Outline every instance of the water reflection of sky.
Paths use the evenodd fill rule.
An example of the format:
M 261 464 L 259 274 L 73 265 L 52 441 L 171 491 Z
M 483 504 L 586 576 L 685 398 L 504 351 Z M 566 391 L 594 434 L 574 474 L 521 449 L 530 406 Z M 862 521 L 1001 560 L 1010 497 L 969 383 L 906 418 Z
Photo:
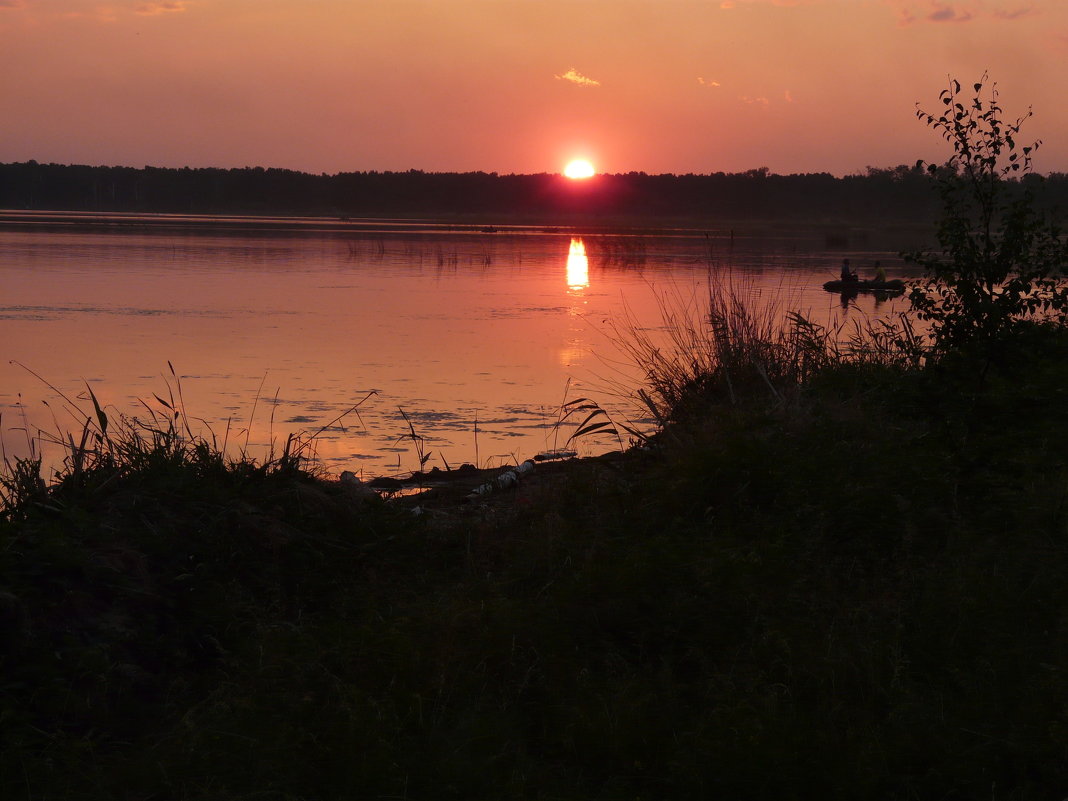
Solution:
M 791 248 L 712 253 L 704 237 L 646 238 L 641 266 L 604 259 L 605 246 L 591 250 L 591 236 L 530 235 L 345 237 L 331 235 L 265 239 L 252 234 L 0 232 L 0 427 L 9 456 L 24 448 L 24 429 L 75 428 L 76 417 L 53 412 L 62 406 L 46 382 L 76 401 L 89 381 L 97 397 L 113 411 L 144 415 L 138 401 L 167 396 L 168 362 L 175 364 L 190 417 L 257 454 L 296 431 L 315 431 L 330 424 L 319 439 L 318 454 L 330 468 L 378 473 L 415 467 L 400 408 L 410 417 L 438 466 L 479 459 L 496 463 L 522 459 L 562 443 L 552 428 L 565 393 L 616 403 L 600 383 L 614 354 L 605 321 L 628 312 L 655 329 L 660 321 L 656 294 L 674 286 L 700 287 L 713 269 L 747 275 L 760 297 L 777 298 L 788 290 L 818 320 L 842 315 L 838 299 L 820 288 L 842 256 Z M 378 392 L 338 423 L 331 422 L 373 388 Z M 872 300 L 859 298 L 848 314 L 873 313 Z M 592 451 L 614 446 L 608 439 L 585 446 Z M 875 254 L 893 271 L 893 257 Z

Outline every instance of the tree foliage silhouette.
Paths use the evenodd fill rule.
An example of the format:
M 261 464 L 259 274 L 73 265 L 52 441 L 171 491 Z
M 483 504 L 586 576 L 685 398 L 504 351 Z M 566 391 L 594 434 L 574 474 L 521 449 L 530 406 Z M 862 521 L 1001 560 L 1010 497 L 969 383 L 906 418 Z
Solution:
M 980 341 L 989 341 L 1028 320 L 1064 317 L 1068 309 L 1068 291 L 1063 280 L 1068 251 L 1048 213 L 1037 206 L 1033 191 L 1032 158 L 1041 141 L 1020 147 L 1016 139 L 1031 110 L 1013 122 L 1005 121 L 996 84 L 985 74 L 972 87 L 972 97 L 964 97 L 960 83 L 953 78 L 939 96 L 943 109 L 937 116 L 918 107 L 915 115 L 950 143 L 954 152 L 943 165 L 920 163 L 936 181 L 944 209 L 937 231 L 939 250 L 901 254 L 908 260 L 925 267 L 925 279 L 911 291 L 910 300 L 920 319 L 930 322 L 936 348 L 946 349 Z M 1028 181 L 1014 180 L 1020 174 L 1028 175 Z

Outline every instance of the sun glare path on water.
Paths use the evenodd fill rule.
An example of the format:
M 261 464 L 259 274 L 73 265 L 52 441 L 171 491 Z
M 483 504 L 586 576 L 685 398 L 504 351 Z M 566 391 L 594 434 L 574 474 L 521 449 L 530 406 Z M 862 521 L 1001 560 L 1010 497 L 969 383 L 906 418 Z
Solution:
M 570 244 L 566 267 L 568 289 L 572 291 L 584 289 L 589 286 L 589 276 L 588 261 L 584 241 L 580 238 L 572 238 Z
M 582 159 L 576 159 L 569 162 L 565 168 L 564 174 L 567 178 L 574 179 L 583 179 L 593 177 L 595 174 L 594 166 L 588 160 Z

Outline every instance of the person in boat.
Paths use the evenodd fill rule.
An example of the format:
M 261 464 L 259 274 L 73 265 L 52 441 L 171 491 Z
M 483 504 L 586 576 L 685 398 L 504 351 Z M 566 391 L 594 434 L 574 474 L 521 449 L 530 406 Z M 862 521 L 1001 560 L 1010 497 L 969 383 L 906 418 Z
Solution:
M 880 261 L 876 261 L 874 265 L 874 274 L 873 281 L 879 283 L 884 283 L 887 281 L 885 269 L 881 265 Z
M 840 276 L 842 277 L 839 279 L 843 282 L 854 282 L 858 280 L 857 274 L 851 270 L 850 266 L 849 259 L 843 259 Z

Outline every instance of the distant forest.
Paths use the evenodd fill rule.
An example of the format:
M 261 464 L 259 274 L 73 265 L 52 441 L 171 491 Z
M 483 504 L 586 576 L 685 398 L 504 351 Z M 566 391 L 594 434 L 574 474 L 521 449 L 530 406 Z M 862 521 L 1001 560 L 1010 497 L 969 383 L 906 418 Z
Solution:
M 166 213 L 326 216 L 472 217 L 487 221 L 593 219 L 674 219 L 921 222 L 938 216 L 939 200 L 929 176 L 919 167 L 868 168 L 865 173 L 838 178 L 826 173 L 777 175 L 764 168 L 735 173 L 649 175 L 644 173 L 608 174 L 577 182 L 553 174 L 499 175 L 495 173 L 357 172 L 318 175 L 280 169 L 154 168 L 104 167 L 46 164 L 31 162 L 0 164 L 0 208 L 27 210 L 61 210 Z M 1045 206 L 1068 209 L 1068 174 L 1026 175 L 1021 183 L 1033 185 Z

